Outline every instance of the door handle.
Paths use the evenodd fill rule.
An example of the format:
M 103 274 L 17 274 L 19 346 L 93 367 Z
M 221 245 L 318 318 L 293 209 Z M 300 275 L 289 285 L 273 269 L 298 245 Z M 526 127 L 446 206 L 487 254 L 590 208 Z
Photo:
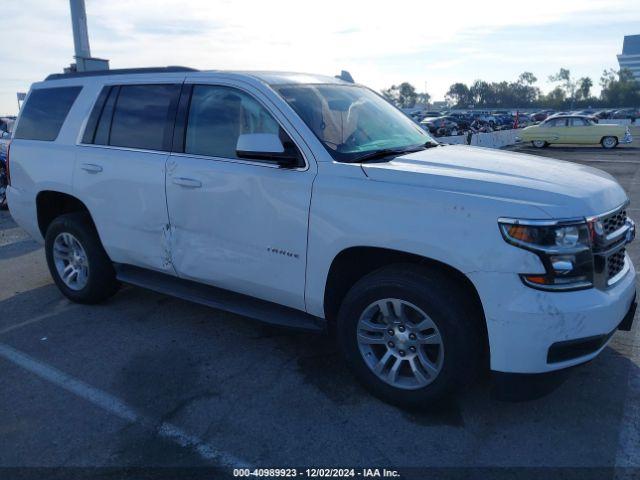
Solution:
M 95 164 L 83 163 L 80 168 L 90 173 L 98 173 L 103 171 L 103 167 Z
M 203 185 L 202 184 L 199 180 L 189 178 L 181 177 L 177 177 L 173 178 L 172 182 L 177 185 L 189 188 L 199 188 Z

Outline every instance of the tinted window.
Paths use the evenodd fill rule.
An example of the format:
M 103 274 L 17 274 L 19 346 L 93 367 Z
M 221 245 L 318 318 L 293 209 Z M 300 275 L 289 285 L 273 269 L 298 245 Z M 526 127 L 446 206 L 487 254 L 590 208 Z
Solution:
M 175 107 L 180 87 L 176 85 L 128 85 L 121 87 L 116 103 L 111 125 L 109 145 L 152 150 L 169 150 L 166 141 L 171 132 Z
M 33 90 L 24 106 L 14 138 L 22 139 L 52 141 L 56 139 L 69 111 L 82 87 L 62 87 L 60 88 L 49 88 Z
M 236 146 L 239 135 L 247 133 L 270 133 L 279 134 L 285 143 L 284 134 L 275 120 L 258 102 L 248 95 L 236 89 L 217 86 L 194 86 L 189 111 L 185 139 L 185 152 L 195 154 L 228 158 L 236 158 Z

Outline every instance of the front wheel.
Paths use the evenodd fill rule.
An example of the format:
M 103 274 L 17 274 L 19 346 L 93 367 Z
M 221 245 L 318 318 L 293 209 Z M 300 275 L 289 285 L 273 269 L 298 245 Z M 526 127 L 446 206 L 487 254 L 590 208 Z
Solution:
M 118 287 L 114 268 L 101 243 L 96 230 L 87 213 L 72 213 L 59 216 L 53 220 L 47 230 L 45 238 L 45 252 L 48 266 L 55 283 L 64 295 L 74 302 L 90 304 L 98 303 L 110 297 L 117 291 Z
M 534 140 L 533 139 L 532 144 L 535 148 L 543 148 L 548 146 L 549 145 L 546 141 L 542 140 Z
M 601 142 L 602 147 L 606 149 L 611 149 L 615 148 L 618 144 L 618 140 L 616 137 L 612 136 L 607 136 L 602 139 Z
M 467 384 L 479 366 L 482 338 L 479 315 L 468 303 L 458 284 L 438 270 L 412 265 L 398 265 L 383 268 L 364 277 L 354 285 L 345 298 L 338 314 L 337 325 L 338 340 L 344 356 L 357 377 L 373 394 L 390 403 L 406 407 L 422 407 L 439 400 Z

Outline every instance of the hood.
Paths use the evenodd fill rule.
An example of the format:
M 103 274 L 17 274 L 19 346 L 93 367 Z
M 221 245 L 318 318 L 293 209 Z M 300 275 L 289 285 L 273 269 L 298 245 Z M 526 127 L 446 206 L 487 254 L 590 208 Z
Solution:
M 428 149 L 398 157 L 388 162 L 362 164 L 365 175 L 374 180 L 416 186 L 506 200 L 516 203 L 526 203 L 538 207 L 551 218 L 581 217 L 599 214 L 612 210 L 627 201 L 627 195 L 614 178 L 606 172 L 587 166 L 538 156 L 477 147 L 453 145 Z

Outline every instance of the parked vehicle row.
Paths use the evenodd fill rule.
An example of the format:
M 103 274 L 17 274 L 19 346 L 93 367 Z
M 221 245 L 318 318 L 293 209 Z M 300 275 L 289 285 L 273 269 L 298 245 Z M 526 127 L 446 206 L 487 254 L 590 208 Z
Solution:
M 625 108 L 623 109 L 586 109 L 574 111 L 557 111 L 550 109 L 535 111 L 524 111 L 496 110 L 490 111 L 468 110 L 412 112 L 410 116 L 419 123 L 434 136 L 445 136 L 463 134 L 470 132 L 488 132 L 516 128 L 520 128 L 535 124 L 554 116 L 560 116 L 575 115 L 589 118 L 596 123 L 602 119 L 628 119 L 633 121 L 640 116 L 640 108 Z
M 518 112 L 500 111 L 487 112 L 481 111 L 454 111 L 443 115 L 437 114 L 439 112 L 429 112 L 436 115 L 423 117 L 419 123 L 435 137 L 465 134 L 469 132 L 476 133 L 484 133 L 499 130 L 504 130 L 523 127 L 530 123 L 529 117 Z

